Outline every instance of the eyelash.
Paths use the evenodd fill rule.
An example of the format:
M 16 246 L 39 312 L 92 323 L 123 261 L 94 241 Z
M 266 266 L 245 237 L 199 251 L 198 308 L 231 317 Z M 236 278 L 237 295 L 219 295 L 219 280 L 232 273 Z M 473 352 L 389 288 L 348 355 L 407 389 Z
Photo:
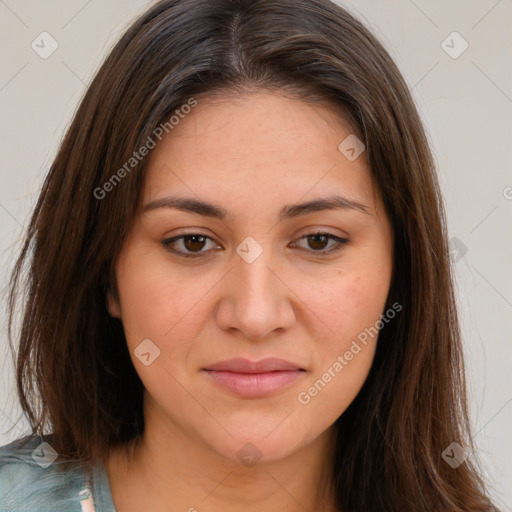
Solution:
M 175 250 L 171 247 L 176 241 L 188 237 L 199 236 L 211 241 L 211 237 L 197 233 L 190 233 L 181 235 L 162 241 L 162 244 L 166 250 L 181 257 L 188 258 L 197 258 L 202 256 L 206 252 L 183 252 Z M 313 232 L 307 233 L 301 236 L 299 240 L 301 240 L 308 237 L 320 235 L 325 236 L 335 241 L 337 245 L 333 248 L 326 250 L 314 251 L 313 249 L 311 252 L 316 255 L 325 256 L 329 255 L 342 249 L 349 241 L 347 238 L 343 238 L 326 232 L 315 231 Z

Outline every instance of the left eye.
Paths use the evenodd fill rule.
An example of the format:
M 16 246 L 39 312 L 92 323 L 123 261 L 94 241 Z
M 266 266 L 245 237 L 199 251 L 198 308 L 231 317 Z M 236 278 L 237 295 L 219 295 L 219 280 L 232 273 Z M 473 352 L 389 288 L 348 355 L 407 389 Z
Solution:
M 211 238 L 207 236 L 199 234 L 191 234 L 177 236 L 163 241 L 162 244 L 166 250 L 183 257 L 196 257 L 208 251 L 202 251 L 210 241 L 217 249 L 221 249 L 220 245 L 215 244 Z M 304 235 L 298 241 L 305 240 L 312 252 L 322 254 L 332 253 L 342 248 L 350 240 L 328 233 L 317 232 Z M 296 242 L 290 245 L 300 247 Z M 179 241 L 181 248 L 176 248 Z M 307 251 L 308 247 L 301 247 Z M 330 241 L 334 242 L 329 246 Z
M 328 233 L 317 232 L 307 234 L 300 238 L 300 240 L 306 240 L 310 248 L 314 249 L 313 252 L 322 253 L 330 253 L 338 250 L 342 248 L 342 246 L 348 243 L 348 239 L 336 236 Z M 334 242 L 331 246 L 328 245 L 330 240 Z M 330 247 L 326 250 L 324 249 Z

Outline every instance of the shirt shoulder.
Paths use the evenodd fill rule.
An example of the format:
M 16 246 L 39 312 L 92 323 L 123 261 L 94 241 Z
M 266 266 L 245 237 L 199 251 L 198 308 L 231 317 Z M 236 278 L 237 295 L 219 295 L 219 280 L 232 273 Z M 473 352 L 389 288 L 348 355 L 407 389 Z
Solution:
M 91 499 L 91 485 L 89 473 L 85 465 L 79 461 L 70 468 L 64 471 L 57 460 L 57 454 L 51 445 L 51 435 L 45 436 L 26 436 L 0 447 L 0 512 L 18 512 L 25 511 L 52 512 L 72 512 L 95 511 L 91 506 L 84 507 Z

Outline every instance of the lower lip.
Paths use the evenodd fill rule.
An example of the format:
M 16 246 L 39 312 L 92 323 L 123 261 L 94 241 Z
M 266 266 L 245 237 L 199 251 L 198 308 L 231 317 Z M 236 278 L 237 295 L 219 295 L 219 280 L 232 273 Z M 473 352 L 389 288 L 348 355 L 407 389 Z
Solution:
M 264 373 L 239 373 L 224 371 L 205 370 L 206 373 L 218 384 L 228 390 L 242 397 L 262 397 L 267 396 L 283 388 L 288 386 L 293 382 L 302 377 L 306 372 L 301 370 L 289 371 L 276 371 Z

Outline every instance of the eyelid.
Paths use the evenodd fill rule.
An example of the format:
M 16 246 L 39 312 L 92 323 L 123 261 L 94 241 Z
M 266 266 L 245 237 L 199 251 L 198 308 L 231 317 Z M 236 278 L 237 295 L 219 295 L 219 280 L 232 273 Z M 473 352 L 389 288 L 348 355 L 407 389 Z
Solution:
M 301 234 L 300 233 L 299 239 L 305 237 L 305 236 L 318 235 L 326 235 L 335 238 L 346 240 L 348 241 L 348 235 L 340 234 L 336 234 L 332 232 L 327 228 L 324 229 L 320 228 L 308 228 L 308 230 L 307 230 Z

